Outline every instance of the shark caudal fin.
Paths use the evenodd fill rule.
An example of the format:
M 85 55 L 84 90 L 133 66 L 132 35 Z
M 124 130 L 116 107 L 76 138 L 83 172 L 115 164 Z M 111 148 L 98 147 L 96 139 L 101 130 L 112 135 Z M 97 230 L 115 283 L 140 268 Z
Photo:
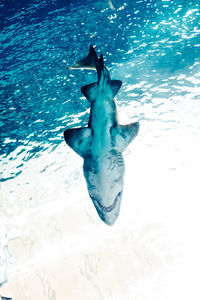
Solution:
M 103 56 L 102 53 L 98 61 L 96 69 L 97 70 L 98 82 L 99 83 L 101 78 L 103 77 L 101 76 L 106 77 L 107 80 L 111 80 L 110 74 L 109 73 L 107 69 L 107 68 L 104 67 L 104 63 Z
M 68 69 L 85 69 L 96 70 L 96 66 L 98 62 L 98 58 L 96 53 L 92 45 L 91 44 L 88 56 L 74 64 L 73 66 L 69 66 Z
M 101 55 L 99 60 L 98 61 L 97 67 L 98 83 L 101 86 L 107 84 L 105 85 L 109 85 L 112 90 L 113 95 L 113 99 L 114 98 L 121 87 L 122 83 L 122 81 L 118 80 L 111 80 L 111 77 L 108 70 L 104 65 L 103 55 Z
M 111 78 L 109 72 L 105 66 L 104 67 L 103 55 L 101 55 L 96 66 L 98 78 L 98 82 L 87 85 L 82 87 L 81 90 L 82 93 L 91 103 L 96 99 L 98 92 L 102 92 L 105 88 L 105 92 L 108 93 L 109 91 L 110 90 L 112 94 L 111 94 L 113 99 L 114 98 L 119 90 L 122 84 L 122 81 L 118 80 L 111 80 Z M 108 89 L 109 86 L 110 89 Z

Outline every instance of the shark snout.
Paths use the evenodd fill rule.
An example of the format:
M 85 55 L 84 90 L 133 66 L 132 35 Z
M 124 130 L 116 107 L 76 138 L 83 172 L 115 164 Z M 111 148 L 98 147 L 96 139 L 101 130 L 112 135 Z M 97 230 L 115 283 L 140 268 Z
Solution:
M 91 197 L 92 200 L 99 216 L 106 224 L 112 226 L 115 222 L 119 214 L 121 202 L 122 195 L 122 191 L 118 193 L 116 197 L 113 201 L 111 205 L 107 205 L 100 199 Z

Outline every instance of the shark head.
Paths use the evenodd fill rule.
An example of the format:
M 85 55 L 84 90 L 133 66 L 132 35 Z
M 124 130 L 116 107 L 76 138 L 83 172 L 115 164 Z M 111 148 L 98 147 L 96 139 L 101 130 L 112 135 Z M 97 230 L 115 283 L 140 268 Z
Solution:
M 111 226 L 114 224 L 119 214 L 122 196 L 123 187 L 124 171 L 124 161 L 122 155 L 116 151 L 112 150 L 107 155 L 103 155 L 99 158 L 93 157 L 92 155 L 88 155 L 84 160 L 84 167 L 83 165 L 84 174 L 87 184 L 89 195 L 92 200 L 98 214 L 102 221 Z

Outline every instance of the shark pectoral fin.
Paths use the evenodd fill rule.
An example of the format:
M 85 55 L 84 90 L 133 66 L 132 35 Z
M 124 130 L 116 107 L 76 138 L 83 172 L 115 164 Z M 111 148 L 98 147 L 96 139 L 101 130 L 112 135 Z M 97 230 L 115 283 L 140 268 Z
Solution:
M 82 87 L 81 90 L 82 94 L 92 103 L 96 98 L 98 88 L 98 84 L 96 83 L 92 83 L 88 85 Z
M 125 149 L 137 135 L 139 130 L 139 122 L 135 122 L 127 125 L 117 125 L 112 127 L 111 130 L 111 135 L 114 147 L 118 150 L 118 151 L 123 152 Z
M 111 80 L 110 85 L 113 92 L 113 96 L 114 98 L 121 87 L 122 83 L 122 81 L 118 80 Z
M 92 138 L 92 131 L 90 128 L 86 127 L 84 128 L 74 128 L 64 131 L 64 138 L 67 144 L 78 154 L 82 157 L 84 157 L 84 156 L 89 149 Z

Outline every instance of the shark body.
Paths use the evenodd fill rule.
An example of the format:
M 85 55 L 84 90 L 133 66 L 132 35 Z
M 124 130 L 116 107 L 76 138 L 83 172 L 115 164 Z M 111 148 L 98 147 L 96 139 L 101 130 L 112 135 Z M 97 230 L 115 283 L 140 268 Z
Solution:
M 119 214 L 122 196 L 124 173 L 125 166 L 122 154 L 125 149 L 138 133 L 140 123 L 136 122 L 126 125 L 119 125 L 117 113 L 116 103 L 114 98 L 123 83 L 119 80 L 111 80 L 109 72 L 104 65 L 103 56 L 98 60 L 96 53 L 91 45 L 89 55 L 80 62 L 81 67 L 89 62 L 88 68 L 93 67 L 97 70 L 98 80 L 97 82 L 87 85 L 81 88 L 82 93 L 89 101 L 91 105 L 90 115 L 89 119 L 88 126 L 83 128 L 75 128 L 69 129 L 64 132 L 64 137 L 67 144 L 78 154 L 84 159 L 83 170 L 86 181 L 89 194 L 100 218 L 108 225 L 113 225 Z M 75 68 L 81 68 L 77 63 Z

